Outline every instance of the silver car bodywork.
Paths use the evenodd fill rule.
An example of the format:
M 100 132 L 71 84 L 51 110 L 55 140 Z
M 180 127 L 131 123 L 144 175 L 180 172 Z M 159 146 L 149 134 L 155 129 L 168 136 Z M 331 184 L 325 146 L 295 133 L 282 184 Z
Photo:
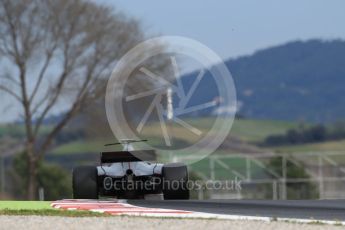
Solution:
M 139 162 L 132 162 L 112 163 L 107 165 L 97 166 L 98 176 L 100 176 L 121 177 L 125 176 L 127 172 L 130 168 L 135 176 L 148 176 L 156 174 L 161 175 L 162 171 L 163 164 L 159 163 L 152 163 L 141 161 L 137 161 Z

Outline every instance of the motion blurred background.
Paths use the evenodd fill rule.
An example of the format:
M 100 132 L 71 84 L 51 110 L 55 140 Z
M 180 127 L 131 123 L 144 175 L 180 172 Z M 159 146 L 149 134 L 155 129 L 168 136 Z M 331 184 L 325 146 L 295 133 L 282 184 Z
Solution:
M 298 0 L 281 2 L 269 0 L 255 2 L 249 1 L 183 1 L 164 2 L 160 1 L 140 2 L 129 1 L 35 0 L 14 1 L 0 0 L 0 155 L 0 199 L 40 199 L 51 200 L 71 197 L 71 171 L 74 166 L 84 164 L 98 164 L 100 151 L 106 150 L 104 144 L 115 141 L 107 121 L 104 105 L 104 94 L 107 81 L 114 66 L 124 53 L 143 40 L 160 35 L 174 35 L 190 37 L 201 42 L 218 53 L 232 74 L 237 92 L 237 103 L 235 120 L 231 131 L 222 145 L 210 156 L 189 166 L 191 180 L 226 182 L 230 180 L 241 180 L 242 189 L 200 189 L 192 192 L 192 199 L 322 199 L 345 198 L 345 56 L 344 1 Z M 213 108 L 189 114 L 184 117 L 185 121 L 206 133 L 217 117 L 230 120 L 235 115 L 233 110 Z M 210 87 L 212 76 L 207 70 L 190 103 L 196 105 L 214 99 L 215 91 Z M 181 79 L 187 92 L 201 67 L 196 63 L 181 58 L 179 64 Z M 178 125 L 173 124 L 171 128 L 175 148 L 193 144 L 196 140 L 189 132 Z M 160 147 L 164 142 L 159 124 L 152 117 L 143 131 L 154 147 Z M 128 94 L 149 89 L 154 85 L 144 78 L 134 78 L 128 88 Z M 169 63 L 163 58 L 156 58 L 145 64 L 152 70 L 161 73 L 169 73 Z M 134 121 L 145 111 L 146 104 L 141 102 L 135 111 L 127 110 Z M 169 161 L 167 155 L 158 161 Z M 179 161 L 185 160 L 180 156 Z

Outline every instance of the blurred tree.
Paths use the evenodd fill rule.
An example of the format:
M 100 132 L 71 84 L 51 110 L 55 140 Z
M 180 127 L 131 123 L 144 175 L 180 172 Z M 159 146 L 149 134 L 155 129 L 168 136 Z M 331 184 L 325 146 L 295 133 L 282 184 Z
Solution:
M 38 186 L 44 188 L 44 196 L 45 200 L 55 200 L 65 198 L 71 198 L 72 194 L 71 182 L 71 178 L 69 172 L 65 169 L 58 165 L 47 163 L 41 162 L 37 167 L 37 176 Z M 13 165 L 13 169 L 11 172 L 12 179 L 16 182 L 11 186 L 13 191 L 15 199 L 26 197 L 25 190 L 29 181 L 27 177 L 26 178 L 28 168 L 27 159 L 27 154 L 23 153 L 18 155 L 14 158 Z
M 284 134 L 271 135 L 265 138 L 264 142 L 261 144 L 264 146 L 272 146 L 287 145 L 296 144 L 313 143 L 344 138 L 345 134 L 342 130 L 342 127 L 340 126 L 336 129 L 332 129 L 328 130 L 324 125 L 318 124 L 320 125 L 316 125 L 308 127 L 301 126 L 296 129 L 290 129 Z
M 19 1 L 5 0 L 0 0 L 0 63 L 3 68 L 0 78 L 0 90 L 12 96 L 22 108 L 26 134 L 25 152 L 28 166 L 26 174 L 28 178 L 27 189 L 27 199 L 35 199 L 37 195 L 37 183 L 38 167 L 57 134 L 68 124 L 71 119 L 81 112 L 83 107 L 103 95 L 105 78 L 109 76 L 114 63 L 129 49 L 143 39 L 143 34 L 135 20 L 129 19 L 109 8 L 88 1 L 76 0 L 23 0 Z M 38 134 L 46 117 L 53 111 L 61 107 L 66 108 L 63 118 L 54 125 L 49 133 L 42 138 L 38 138 Z

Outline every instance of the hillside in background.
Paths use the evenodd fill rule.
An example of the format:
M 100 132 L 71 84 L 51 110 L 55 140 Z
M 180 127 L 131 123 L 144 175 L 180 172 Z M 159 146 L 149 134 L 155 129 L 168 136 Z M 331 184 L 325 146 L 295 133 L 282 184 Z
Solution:
M 308 41 L 297 41 L 259 51 L 252 55 L 229 60 L 225 62 L 233 76 L 237 91 L 237 95 L 240 106 L 239 113 L 246 117 L 256 119 L 295 120 L 313 122 L 331 122 L 345 119 L 345 41 L 337 40 L 330 41 L 314 40 Z M 199 89 L 197 94 L 193 96 L 191 104 L 198 104 L 214 98 L 215 92 L 215 84 L 208 71 L 203 79 L 200 83 Z M 183 77 L 185 89 L 188 90 L 194 80 L 197 73 L 192 73 Z M 204 111 L 209 114 L 212 111 Z
M 345 41 L 339 40 L 325 41 L 316 39 L 307 41 L 297 41 L 278 46 L 260 50 L 251 55 L 225 61 L 226 65 L 232 74 L 236 89 L 239 108 L 238 114 L 249 119 L 300 121 L 319 123 L 345 121 Z M 209 102 L 218 97 L 217 85 L 208 70 L 204 76 L 187 106 L 198 105 Z M 198 75 L 199 71 L 184 75 L 182 79 L 185 91 L 188 91 Z M 214 108 L 210 108 L 187 114 L 193 117 L 203 117 L 213 115 Z M 49 116 L 43 123 L 47 125 L 53 124 L 61 120 L 63 114 Z M 83 123 L 83 116 L 78 116 L 73 123 Z M 180 100 L 175 96 L 174 103 Z M 15 123 L 22 124 L 24 123 L 20 120 Z M 100 106 L 103 110 L 103 102 Z

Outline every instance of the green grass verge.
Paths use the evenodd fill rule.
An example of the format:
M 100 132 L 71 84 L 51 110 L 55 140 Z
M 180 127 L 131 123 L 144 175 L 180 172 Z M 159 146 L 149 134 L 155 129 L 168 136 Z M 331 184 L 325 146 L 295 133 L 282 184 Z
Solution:
M 15 137 L 16 138 L 20 138 L 25 136 L 25 126 L 21 124 L 0 124 L 0 137 L 7 136 Z M 46 134 L 52 130 L 52 127 L 49 125 L 43 125 L 40 130 L 39 134 L 41 135 L 45 135 Z
M 237 175 L 232 172 L 235 171 L 239 173 L 244 176 L 246 176 L 246 158 L 242 157 L 220 158 L 225 155 L 221 154 L 223 155 L 219 155 L 222 165 L 217 162 L 214 163 L 214 176 L 216 180 L 229 180 L 240 179 Z M 206 176 L 207 178 L 211 178 L 210 160 L 208 157 L 203 159 L 190 165 L 189 164 L 189 169 L 197 174 Z M 265 178 L 265 170 L 255 164 L 251 164 L 251 178 Z M 224 163 L 229 169 L 224 168 L 223 165 Z
M 109 214 L 100 213 L 88 211 L 73 211 L 54 209 L 50 209 L 32 210 L 22 209 L 24 210 L 20 210 L 2 209 L 4 210 L 0 210 L 0 215 L 7 215 L 26 216 L 30 215 L 41 216 L 51 216 L 72 217 L 101 217 L 112 216 Z
M 284 134 L 289 129 L 297 127 L 298 123 L 291 122 L 268 120 L 254 120 L 240 119 L 234 121 L 232 129 L 230 134 L 239 138 L 244 141 L 253 143 L 263 141 L 267 136 L 275 134 Z M 52 154 L 62 155 L 71 154 L 86 153 L 106 151 L 103 144 L 114 142 L 114 140 L 86 140 L 84 141 L 77 141 L 58 146 L 57 148 L 53 149 Z M 159 124 L 155 123 L 150 123 L 143 131 L 143 135 L 149 139 L 149 143 L 156 146 L 164 142 Z M 186 143 L 193 143 L 196 141 L 194 135 L 192 135 L 182 127 L 175 125 L 172 128 L 174 135 L 178 137 L 178 141 Z M 199 119 L 185 119 L 186 122 L 202 131 L 209 130 L 214 121 L 214 118 L 201 118 Z M 113 150 L 117 147 L 113 145 Z M 140 144 L 137 145 L 140 149 Z
M 105 143 L 101 141 L 76 141 L 70 143 L 61 145 L 54 149 L 51 153 L 54 154 L 62 155 L 67 154 L 85 153 L 89 153 L 92 152 L 97 153 L 101 151 L 102 150 Z
M 73 211 L 57 209 L 52 208 L 50 205 L 51 202 L 45 201 L 44 202 L 38 201 L 0 201 L 0 215 L 29 215 L 50 216 L 54 216 L 75 217 L 79 217 L 110 216 L 109 214 L 106 214 L 88 211 Z
M 0 210 L 5 210 L 3 209 L 12 210 L 21 210 L 25 209 L 34 210 L 42 210 L 51 209 L 53 210 L 50 205 L 51 202 L 45 201 L 0 201 Z
M 114 140 L 92 140 L 76 141 L 58 146 L 50 152 L 50 154 L 57 155 L 64 155 L 75 154 L 92 153 L 96 153 L 94 154 L 104 151 L 118 151 L 122 150 L 122 146 L 120 145 L 107 147 L 103 146 L 108 143 L 112 143 L 117 141 L 113 139 Z M 135 148 L 137 145 L 140 150 L 140 143 L 136 144 L 132 144 Z M 155 142 L 150 140 L 150 144 L 151 143 Z
M 231 134 L 240 138 L 244 141 L 251 142 L 260 142 L 264 140 L 267 136 L 280 134 L 284 134 L 288 129 L 296 128 L 299 124 L 292 122 L 281 121 L 269 120 L 254 120 L 240 119 L 235 121 L 232 127 Z
M 296 128 L 299 124 L 295 122 L 280 121 L 274 120 L 264 120 L 242 119 L 235 119 L 230 134 L 234 136 L 238 137 L 244 141 L 252 142 L 256 142 L 263 141 L 267 136 L 275 134 L 284 134 L 288 130 L 292 128 Z M 201 118 L 199 119 L 186 119 L 185 121 L 190 124 L 196 127 L 208 130 L 212 125 L 214 121 L 214 118 Z M 226 118 L 220 118 L 223 119 L 228 119 Z

